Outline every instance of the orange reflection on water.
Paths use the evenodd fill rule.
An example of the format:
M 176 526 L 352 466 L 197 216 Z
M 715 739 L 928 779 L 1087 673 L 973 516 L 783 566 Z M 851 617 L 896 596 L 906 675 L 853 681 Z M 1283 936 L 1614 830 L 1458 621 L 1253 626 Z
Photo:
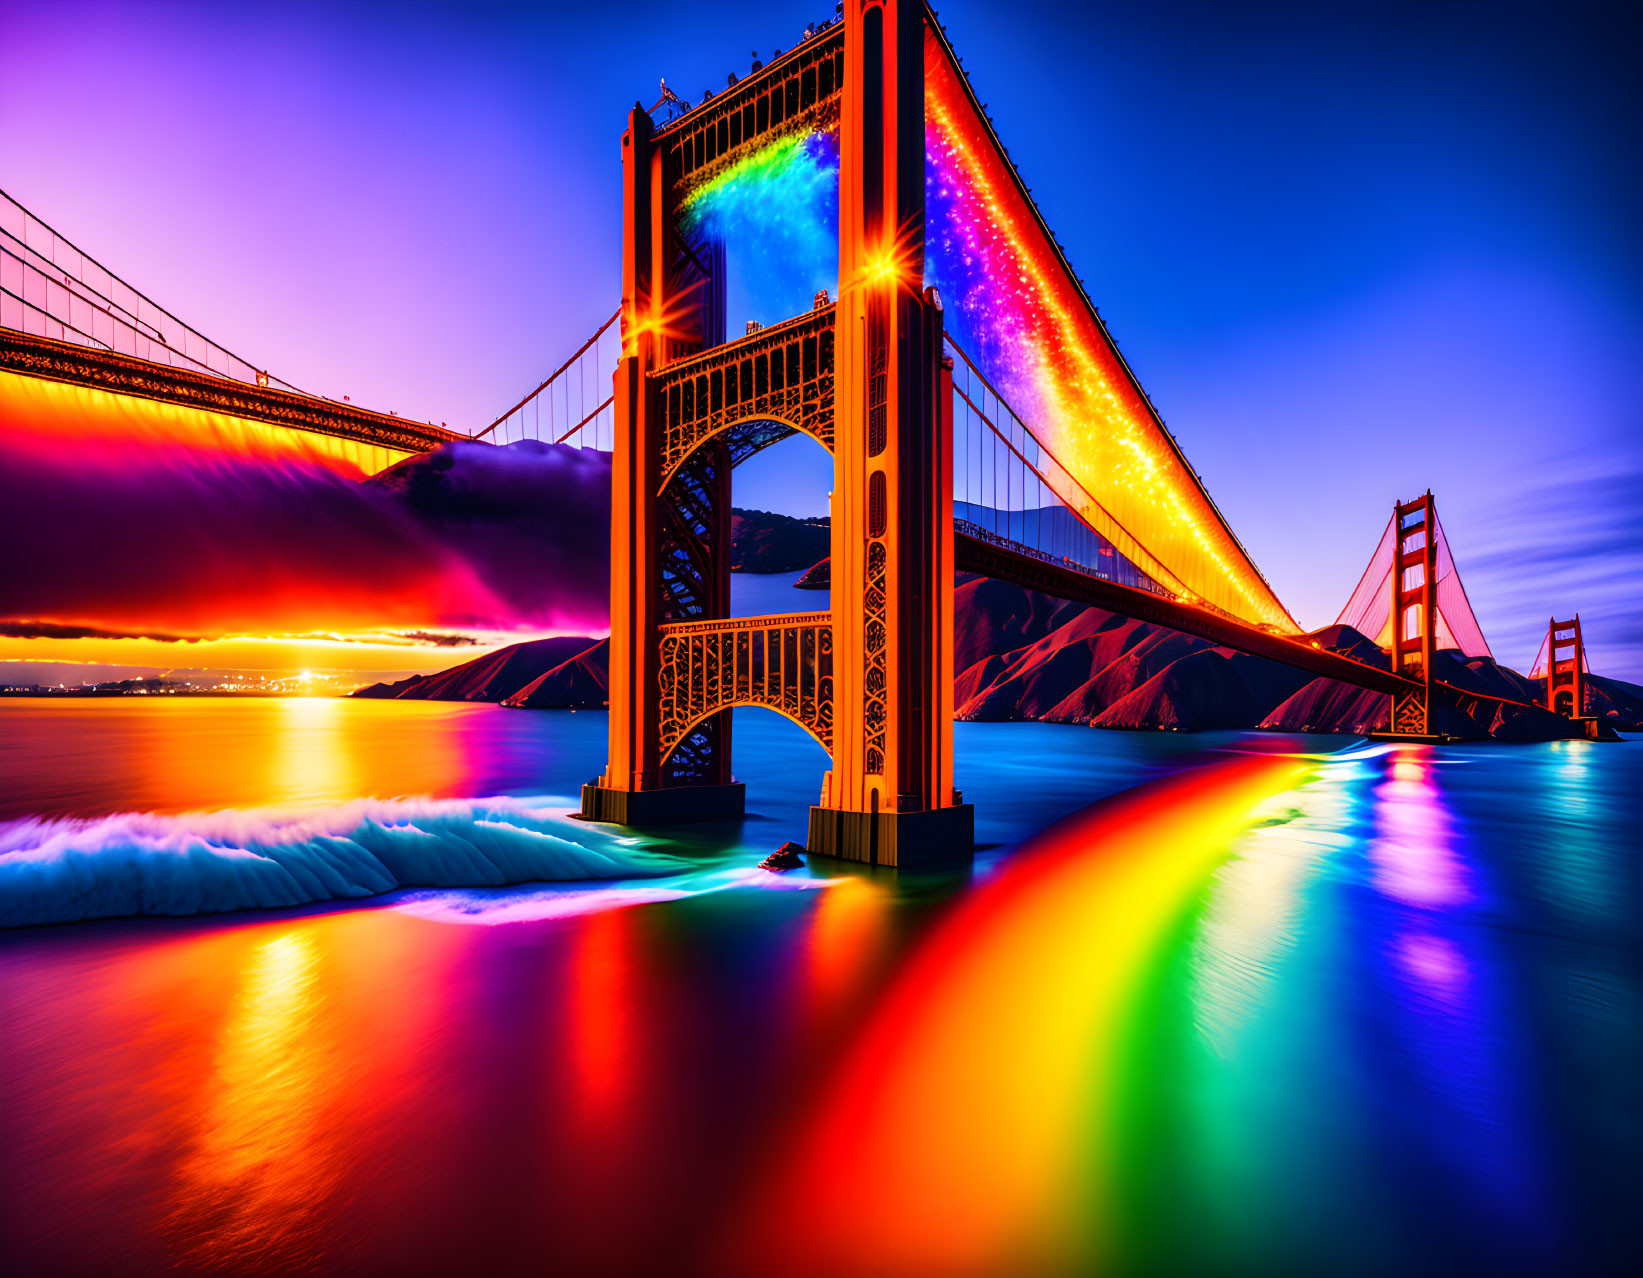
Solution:
M 193 1259 L 212 1266 L 304 1262 L 316 1254 L 320 1243 L 315 1213 L 334 1188 L 339 1173 L 332 1149 L 338 1134 L 323 1118 L 331 1083 L 317 1026 L 320 950 L 312 930 L 300 925 L 267 938 L 252 950 L 219 1039 L 214 1068 L 192 1147 L 178 1166 L 173 1222 Z
M 364 797 L 474 795 L 474 775 L 486 765 L 485 746 L 496 728 L 494 707 L 459 703 L 382 701 L 341 698 L 114 697 L 54 700 L 13 699 L 0 710 L 0 818 L 58 814 L 92 816 L 115 811 L 179 812 L 343 804 Z
M 353 755 L 354 745 L 353 722 L 346 701 L 329 697 L 292 697 L 279 699 L 274 733 L 270 789 L 275 801 L 311 801 L 318 795 L 360 793 Z
M 836 877 L 818 897 L 806 941 L 805 990 L 811 1022 L 832 1016 L 853 995 L 884 954 L 889 922 L 890 893 L 887 885 L 857 872 Z
M 732 1244 L 735 1264 L 753 1273 L 970 1274 L 1061 1272 L 1092 1262 L 1087 1250 L 1112 1205 L 1111 1171 L 1090 1165 L 1091 1151 L 1112 1148 L 1124 1023 L 1144 974 L 1188 903 L 1262 800 L 1290 787 L 1305 765 L 1269 755 L 1170 779 L 1070 820 L 1043 835 L 959 907 L 913 957 L 872 1015 L 794 1147 L 743 1219 L 747 1235 Z M 804 1214 L 782 1209 L 798 1187 L 814 1197 Z
M 634 1023 L 630 1008 L 634 941 L 628 909 L 613 909 L 589 915 L 581 929 L 573 961 L 570 1001 L 570 1056 L 580 1119 L 587 1127 L 586 1136 L 606 1135 L 618 1122 L 628 1090 L 630 1070 L 634 1069 Z

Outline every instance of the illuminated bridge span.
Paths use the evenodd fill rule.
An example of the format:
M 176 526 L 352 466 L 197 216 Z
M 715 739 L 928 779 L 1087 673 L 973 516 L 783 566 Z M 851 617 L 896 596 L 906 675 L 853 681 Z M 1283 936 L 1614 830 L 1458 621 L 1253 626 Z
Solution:
M 88 418 L 108 418 L 148 428 L 160 427 L 195 440 L 251 437 L 276 450 L 290 445 L 373 472 L 407 456 L 465 437 L 448 429 L 369 410 L 304 392 L 210 339 L 146 296 L 0 191 L 0 411 L 7 418 L 75 429 Z M 165 405 L 167 414 L 146 405 Z
M 1431 738 L 1435 699 L 1492 700 L 1438 682 L 1433 661 L 1440 647 L 1489 656 L 1429 494 L 1397 507 L 1340 621 L 1376 639 L 1391 656 L 1385 668 L 1324 649 L 1303 634 L 1237 539 L 1125 362 L 1016 172 L 923 0 L 846 0 L 843 17 L 738 83 L 658 126 L 636 103 L 623 138 L 622 305 L 569 359 L 474 438 L 506 445 L 529 439 L 612 450 L 612 524 L 609 755 L 605 773 L 583 789 L 585 817 L 643 825 L 741 814 L 744 789 L 730 777 L 732 707 L 766 706 L 804 726 L 832 756 L 808 830 L 810 851 L 892 866 L 969 852 L 974 816 L 953 783 L 953 577 L 974 572 L 1176 630 L 1388 696 L 1394 733 Z M 98 416 L 309 451 L 370 471 L 464 435 L 304 393 L 184 324 L 11 200 L 0 196 L 0 416 L 66 430 Z M 730 619 L 730 474 L 738 463 L 792 434 L 806 434 L 833 457 L 830 612 Z M 821 187 L 836 194 L 836 227 L 807 239 L 838 283 L 784 321 L 726 340 L 727 244 L 712 209 L 788 213 Z M 1579 621 L 1550 623 L 1545 651 L 1546 707 L 1577 719 L 1585 712 L 1585 656 Z
M 667 98 L 681 113 L 659 128 L 637 103 L 622 140 L 624 224 L 620 351 L 610 400 L 563 411 L 567 440 L 608 410 L 613 451 L 611 665 L 608 767 L 582 791 L 584 817 L 639 825 L 740 815 L 745 796 L 730 774 L 731 707 L 765 705 L 801 723 L 832 755 L 808 829 L 811 852 L 902 866 L 970 851 L 974 816 L 953 784 L 953 575 L 967 570 L 1097 606 L 1390 696 L 1395 731 L 1429 737 L 1435 697 L 1459 693 L 1433 679 L 1438 647 L 1488 655 L 1428 495 L 1398 508 L 1342 620 L 1378 637 L 1392 655 L 1387 668 L 1324 649 L 1303 634 L 1234 535 L 1124 361 L 1010 163 L 933 16 L 919 0 L 846 0 L 842 19 L 697 107 Z M 831 611 L 793 617 L 729 618 L 730 473 L 746 456 L 799 432 L 832 454 Z M 726 341 L 726 247 L 712 209 L 794 216 L 806 181 L 823 184 L 836 157 L 838 299 Z M 1566 656 L 1553 656 L 1552 703 L 1579 706 Z M 506 420 L 526 423 L 529 396 Z

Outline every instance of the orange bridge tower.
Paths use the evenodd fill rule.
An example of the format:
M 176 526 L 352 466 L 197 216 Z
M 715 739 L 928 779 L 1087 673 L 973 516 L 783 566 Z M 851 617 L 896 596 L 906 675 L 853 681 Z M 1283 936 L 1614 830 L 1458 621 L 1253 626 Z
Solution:
M 941 300 L 924 286 L 924 6 L 921 0 L 848 0 L 844 21 L 657 133 L 642 109 L 632 112 L 624 139 L 623 356 L 615 376 L 609 744 L 607 771 L 582 790 L 585 818 L 639 825 L 736 817 L 744 811 L 744 788 L 729 775 L 732 706 L 766 706 L 800 723 L 833 758 L 808 824 L 810 852 L 899 867 L 971 854 L 974 812 L 952 787 L 953 580 L 951 363 L 944 357 Z M 688 243 L 676 221 L 680 183 L 793 124 L 806 113 L 837 122 L 840 140 L 839 301 L 725 343 L 723 248 Z M 830 612 L 729 619 L 729 471 L 738 461 L 797 431 L 811 435 L 834 456 Z
M 1580 620 L 1577 613 L 1571 621 L 1550 620 L 1546 643 L 1546 707 L 1553 712 L 1577 720 L 1585 715 L 1585 678 L 1586 662 Z
M 1393 672 L 1419 679 L 1419 685 L 1392 695 L 1391 732 L 1400 736 L 1430 736 L 1436 627 L 1437 525 L 1431 490 L 1411 503 L 1396 503 L 1393 520 L 1393 557 L 1391 570 L 1390 649 Z

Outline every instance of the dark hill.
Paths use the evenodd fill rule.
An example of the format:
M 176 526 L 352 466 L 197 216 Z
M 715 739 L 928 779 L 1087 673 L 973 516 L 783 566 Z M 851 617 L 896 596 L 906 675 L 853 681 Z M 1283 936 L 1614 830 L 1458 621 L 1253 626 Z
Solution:
M 608 697 L 608 674 L 609 642 L 607 638 L 561 663 L 502 700 L 502 704 L 516 708 L 600 708 L 606 704 Z
M 513 644 L 431 676 L 420 676 L 390 684 L 379 684 L 354 692 L 353 696 L 373 698 L 484 701 L 501 701 L 533 681 L 594 646 L 598 641 L 586 636 L 562 636 Z
M 770 512 L 733 508 L 731 526 L 731 571 L 753 573 L 776 573 L 800 571 L 813 565 L 830 552 L 830 522 L 827 518 L 801 519 Z
M 461 440 L 404 460 L 364 482 L 368 487 L 388 492 L 445 547 L 456 554 L 504 607 L 503 616 L 524 629 L 599 632 L 606 623 L 609 594 L 604 565 L 609 563 L 609 455 L 595 450 L 524 440 L 500 446 Z
M 969 720 L 1037 720 L 1124 729 L 1188 731 L 1253 727 L 1299 732 L 1363 733 L 1387 726 L 1388 698 L 1087 606 L 1070 603 L 988 578 L 964 578 L 955 590 L 955 714 Z M 441 673 L 364 689 L 355 696 L 496 701 L 518 708 L 594 708 L 608 697 L 608 641 L 566 637 L 512 645 Z M 1438 676 L 1467 695 L 1441 702 L 1435 729 L 1455 736 L 1539 740 L 1578 735 L 1570 722 L 1534 707 L 1503 706 L 1498 698 L 1527 699 L 1538 696 L 1537 684 L 1491 661 L 1439 652 Z M 1619 727 L 1643 720 L 1643 689 L 1593 676 L 1591 709 Z M 1385 667 L 1388 658 L 1370 639 L 1347 627 L 1329 627 L 1310 636 L 1322 646 Z

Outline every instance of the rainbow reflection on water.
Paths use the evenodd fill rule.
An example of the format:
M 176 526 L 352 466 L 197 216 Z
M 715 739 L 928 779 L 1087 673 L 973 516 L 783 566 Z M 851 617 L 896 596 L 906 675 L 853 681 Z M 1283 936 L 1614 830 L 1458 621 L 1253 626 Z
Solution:
M 1635 920 L 1643 905 L 1634 849 L 1643 761 L 1623 747 L 1353 747 L 1317 754 L 1296 738 L 1111 734 L 1040 724 L 958 724 L 959 763 L 989 850 L 969 874 L 927 880 L 819 864 L 780 878 L 750 869 L 774 836 L 801 825 L 823 760 L 785 720 L 738 715 L 736 772 L 748 782 L 753 815 L 742 829 L 674 845 L 701 864 L 667 879 L 404 893 L 381 905 L 245 917 L 80 925 L 0 936 L 0 1104 L 9 1158 L 0 1162 L 0 1224 L 21 1268 L 84 1272 L 523 1272 L 550 1262 L 566 1272 L 899 1273 L 1592 1273 L 1628 1245 L 1642 1124 L 1630 1098 L 1642 1060 Z M 451 784 L 565 792 L 603 740 L 600 718 L 435 705 L 415 716 L 466 767 Z M 367 790 L 386 782 L 377 707 L 344 703 L 323 737 Z M 151 751 L 206 751 L 235 730 L 217 714 L 154 710 L 146 720 Z M 244 774 L 325 797 L 320 773 L 294 766 L 288 740 L 233 747 Z M 63 718 L 93 753 L 121 721 L 111 713 Z M 155 784 L 132 774 L 75 804 L 106 809 Z M 1559 794 L 1578 775 L 1582 838 L 1570 842 Z M 211 803 L 204 773 L 179 771 L 172 800 Z M 1033 837 L 1044 817 L 1106 790 L 1112 796 Z

